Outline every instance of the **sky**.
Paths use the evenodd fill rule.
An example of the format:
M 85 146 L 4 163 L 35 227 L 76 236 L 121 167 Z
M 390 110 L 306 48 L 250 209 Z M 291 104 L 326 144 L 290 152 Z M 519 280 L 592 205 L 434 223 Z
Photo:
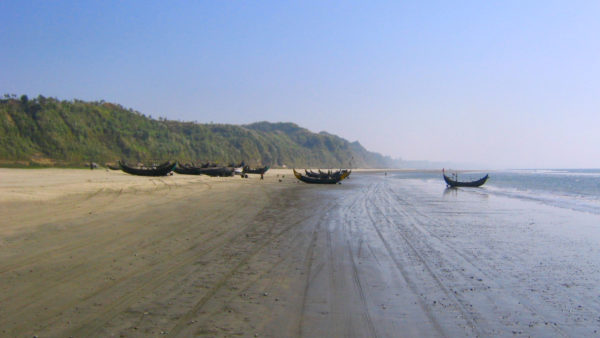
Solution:
M 362 144 L 366 149 L 406 160 L 450 161 L 492 168 L 600 168 L 600 1 L 20 1 L 4 0 L 0 2 L 0 93 L 113 102 L 152 116 L 184 121 L 244 124 L 258 121 L 293 122 L 314 132 L 325 131 Z

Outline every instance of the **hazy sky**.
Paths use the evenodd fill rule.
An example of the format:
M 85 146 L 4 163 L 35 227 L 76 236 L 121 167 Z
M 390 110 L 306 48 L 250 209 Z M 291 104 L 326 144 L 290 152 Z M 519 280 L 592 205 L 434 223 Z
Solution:
M 102 100 L 119 103 L 155 117 L 162 116 L 171 119 L 241 124 L 259 121 L 291 121 L 316 132 L 324 130 L 352 141 L 358 140 L 369 150 L 409 160 L 472 162 L 492 167 L 542 168 L 575 167 L 600 167 L 600 1 L 319 1 L 5 1 L 0 1 L 0 93 L 43 95 L 63 99 Z

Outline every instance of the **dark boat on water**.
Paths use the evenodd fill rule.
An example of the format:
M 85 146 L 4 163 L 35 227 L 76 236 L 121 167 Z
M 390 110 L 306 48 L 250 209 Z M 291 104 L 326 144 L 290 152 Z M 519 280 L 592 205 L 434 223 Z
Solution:
M 251 168 L 248 166 L 244 166 L 242 172 L 245 174 L 263 174 L 267 172 L 270 167 L 268 166 L 266 166 L 262 168 Z
M 306 183 L 319 184 L 335 184 L 348 177 L 351 172 L 346 170 L 341 170 L 331 175 L 324 176 L 320 177 L 312 177 L 303 175 L 295 171 L 295 168 L 293 171 L 297 179 Z
M 444 169 L 443 172 L 443 177 L 448 187 L 478 187 L 482 185 L 486 182 L 489 177 L 488 173 L 483 177 L 478 180 L 465 182 L 461 182 L 457 180 L 452 179 L 446 175 Z
M 157 166 L 143 167 L 132 167 L 128 165 L 122 161 L 119 161 L 119 165 L 121 169 L 125 172 L 133 175 L 146 176 L 166 176 L 175 169 L 177 163 L 172 163 L 169 161 L 163 163 Z

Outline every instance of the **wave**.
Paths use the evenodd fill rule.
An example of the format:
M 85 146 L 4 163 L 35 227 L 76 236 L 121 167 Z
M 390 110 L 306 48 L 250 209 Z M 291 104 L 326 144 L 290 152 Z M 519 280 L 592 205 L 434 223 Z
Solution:
M 514 169 L 512 170 L 508 170 L 500 173 L 509 173 L 525 175 L 548 175 L 571 176 L 600 177 L 600 169 Z
M 600 215 L 600 198 L 586 195 L 568 193 L 564 192 L 551 192 L 536 190 L 500 187 L 493 185 L 486 186 L 485 191 L 491 195 L 494 195 L 516 199 L 532 201 L 555 207 L 590 213 Z
M 596 214 L 600 214 L 600 169 L 528 169 L 526 170 L 512 170 L 491 172 L 489 180 L 482 189 L 488 194 L 542 203 L 546 205 Z M 441 175 L 437 173 L 399 173 L 394 178 L 403 179 L 418 179 L 433 184 L 443 184 Z M 479 173 L 462 174 L 463 180 L 469 180 L 471 176 L 476 177 Z

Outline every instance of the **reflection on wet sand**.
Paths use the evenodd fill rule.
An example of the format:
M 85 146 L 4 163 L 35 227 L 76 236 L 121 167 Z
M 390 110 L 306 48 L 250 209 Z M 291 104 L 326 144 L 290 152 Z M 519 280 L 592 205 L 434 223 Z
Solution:
M 82 195 L 45 199 L 35 204 L 25 201 L 0 202 L 4 220 L 0 245 L 2 292 L 0 296 L 0 325 L 5 336 L 155 336 L 166 334 L 177 336 L 378 336 L 592 336 L 597 329 L 597 289 L 592 282 L 600 279 L 600 216 L 490 194 L 484 189 L 448 189 L 440 196 L 440 180 L 403 179 L 377 174 L 357 174 L 342 185 L 318 187 L 297 184 L 294 177 L 267 175 L 264 180 L 210 180 L 173 177 L 150 181 L 111 173 L 95 173 L 94 185 Z M 49 170 L 36 183 L 59 182 Z M 117 179 L 126 189 L 114 190 L 104 179 Z M 68 188 L 76 191 L 88 173 L 80 174 L 81 183 Z M 29 175 L 22 183 L 33 184 Z
M 443 191 L 443 196 L 446 197 L 450 196 L 451 197 L 458 197 L 459 194 L 473 194 L 474 196 L 478 196 L 483 198 L 487 198 L 490 196 L 484 188 L 466 188 L 450 187 L 446 187 Z

